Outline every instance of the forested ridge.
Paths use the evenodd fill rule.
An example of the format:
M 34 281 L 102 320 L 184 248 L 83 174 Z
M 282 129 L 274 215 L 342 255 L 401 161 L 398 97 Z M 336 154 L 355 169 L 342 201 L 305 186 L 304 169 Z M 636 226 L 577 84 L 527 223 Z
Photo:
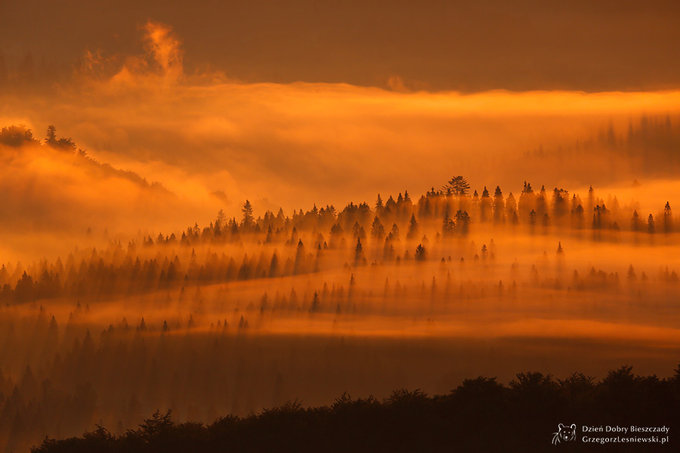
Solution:
M 224 416 L 209 424 L 173 421 L 171 412 L 156 412 L 136 428 L 119 435 L 112 435 L 103 425 L 78 437 L 59 440 L 47 439 L 38 447 L 32 449 L 33 453 L 86 452 L 178 452 L 182 451 L 211 452 L 317 452 L 472 451 L 495 452 L 520 451 L 554 451 L 551 438 L 559 423 L 576 424 L 579 433 L 575 440 L 559 446 L 574 451 L 590 451 L 597 448 L 606 451 L 671 451 L 678 442 L 674 437 L 680 420 L 677 408 L 680 404 L 680 367 L 670 379 L 636 375 L 630 367 L 622 366 L 598 381 L 579 372 L 560 380 L 538 372 L 519 373 L 507 386 L 497 382 L 495 378 L 480 377 L 467 380 L 447 394 L 429 396 L 419 390 L 398 390 L 382 401 L 373 397 L 354 399 L 345 393 L 328 406 L 303 407 L 297 400 L 244 417 Z M 581 425 L 596 426 L 670 426 L 669 444 L 649 443 L 595 445 L 581 442 Z M 652 437 L 648 432 L 637 437 Z

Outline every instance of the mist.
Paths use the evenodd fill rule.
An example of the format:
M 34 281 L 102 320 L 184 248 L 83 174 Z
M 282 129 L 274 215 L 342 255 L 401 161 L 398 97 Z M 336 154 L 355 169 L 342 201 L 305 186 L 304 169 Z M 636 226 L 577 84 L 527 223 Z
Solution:
M 639 205 L 604 200 L 605 193 L 535 189 L 527 182 L 517 195 L 497 190 L 468 193 L 463 180 L 453 178 L 449 186 L 412 200 L 408 193 L 379 197 L 374 205 L 349 203 L 341 211 L 329 206 L 296 212 L 293 216 L 270 212 L 256 218 L 248 202 L 239 221 L 221 214 L 207 225 L 135 237 L 126 244 L 114 240 L 102 248 L 80 248 L 57 260 L 43 260 L 24 265 L 8 263 L 0 269 L 3 331 L 3 392 L 13 391 L 23 399 L 8 399 L 5 406 L 25 414 L 24 401 L 58 401 L 65 418 L 40 412 L 44 425 L 6 431 L 8 449 L 46 434 L 58 437 L 76 434 L 97 421 L 120 433 L 157 408 L 172 409 L 177 418 L 208 422 L 220 413 L 246 414 L 298 398 L 306 404 L 326 404 L 343 391 L 358 396 L 387 396 L 393 387 L 417 386 L 429 392 L 446 392 L 467 375 L 494 375 L 507 382 L 519 366 L 565 375 L 576 369 L 597 376 L 624 360 L 642 371 L 667 376 L 680 344 L 674 305 L 680 285 L 677 222 L 670 205 L 659 200 L 650 214 Z M 42 379 L 46 390 L 37 390 Z
M 68 81 L 55 84 L 46 95 L 4 93 L 0 117 L 6 125 L 19 124 L 31 129 L 37 135 L 52 123 L 96 159 L 135 173 L 195 202 L 217 195 L 227 213 L 238 213 L 238 205 L 247 197 L 260 209 L 297 209 L 312 204 L 341 204 L 347 200 L 338 194 L 339 186 L 349 199 L 366 200 L 377 192 L 422 191 L 447 179 L 450 174 L 465 174 L 473 184 L 519 185 L 523 179 L 543 178 L 551 184 L 577 186 L 626 182 L 659 176 L 653 167 L 641 169 L 633 159 L 617 157 L 621 153 L 607 142 L 596 142 L 603 130 L 623 138 L 645 118 L 673 118 L 673 131 L 677 131 L 678 92 L 589 93 L 561 91 L 516 92 L 496 91 L 473 94 L 450 92 L 401 92 L 345 84 L 309 83 L 237 83 L 221 72 L 186 73 L 181 38 L 167 25 L 149 21 L 140 31 L 139 53 L 128 55 L 88 51 Z M 583 155 L 566 155 L 562 150 L 595 140 Z M 216 209 L 196 213 L 196 220 L 206 222 Z M 537 150 L 554 149 L 552 155 L 529 154 Z M 607 162 L 606 173 L 586 170 L 599 168 Z
M 680 144 L 680 93 L 676 86 L 624 91 L 616 84 L 599 93 L 562 89 L 510 91 L 499 89 L 472 92 L 435 90 L 392 73 L 386 86 L 337 81 L 245 80 L 220 68 L 191 66 L 190 48 L 173 25 L 146 19 L 135 28 L 136 42 L 116 48 L 83 48 L 78 63 L 43 84 L 9 74 L 0 95 L 0 304 L 0 450 L 25 451 L 45 437 L 76 436 L 98 424 L 122 434 L 156 410 L 171 409 L 179 421 L 209 422 L 222 414 L 245 415 L 300 399 L 304 405 L 327 404 L 340 395 L 387 397 L 396 388 L 420 388 L 427 392 L 448 392 L 466 378 L 487 374 L 507 383 L 522 368 L 563 376 L 579 371 L 596 377 L 625 362 L 644 372 L 669 377 L 680 346 L 676 302 L 680 286 L 678 148 Z

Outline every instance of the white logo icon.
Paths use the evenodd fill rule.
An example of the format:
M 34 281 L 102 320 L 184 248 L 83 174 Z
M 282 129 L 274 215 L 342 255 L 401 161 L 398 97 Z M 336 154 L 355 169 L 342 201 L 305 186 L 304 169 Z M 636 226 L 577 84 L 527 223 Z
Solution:
M 552 444 L 555 445 L 559 444 L 561 442 L 573 441 L 576 437 L 576 425 L 571 423 L 570 427 L 561 423 L 558 426 L 558 431 L 553 433 Z

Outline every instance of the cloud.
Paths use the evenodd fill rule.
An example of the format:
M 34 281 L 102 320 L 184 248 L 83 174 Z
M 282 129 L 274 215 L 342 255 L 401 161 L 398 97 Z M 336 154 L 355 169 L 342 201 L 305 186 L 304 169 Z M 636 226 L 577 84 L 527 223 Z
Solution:
M 110 91 L 117 88 L 152 87 L 173 85 L 182 80 L 184 74 L 183 61 L 183 51 L 181 47 L 181 42 L 175 35 L 171 27 L 164 24 L 148 20 L 141 28 L 144 53 L 134 55 L 106 54 L 100 50 L 86 50 L 76 68 L 76 76 L 79 84 L 85 84 L 91 89 L 100 91 L 106 86 Z
M 182 75 L 183 69 L 183 53 L 180 47 L 180 42 L 174 35 L 171 28 L 168 26 L 157 22 L 149 21 L 144 25 L 145 35 L 145 39 L 149 54 L 152 55 L 154 61 L 161 69 L 162 75 L 176 80 Z
M 378 190 L 422 189 L 432 184 L 437 185 L 454 173 L 468 174 L 476 184 L 521 184 L 521 180 L 534 175 L 522 174 L 520 169 L 511 177 L 492 163 L 500 157 L 521 156 L 524 151 L 543 145 L 556 145 L 590 137 L 599 126 L 611 120 L 624 129 L 630 117 L 646 112 L 664 112 L 673 109 L 680 97 L 679 93 L 614 93 L 592 94 L 557 92 L 518 93 L 496 92 L 465 96 L 457 93 L 401 93 L 335 84 L 243 84 L 231 82 L 203 85 L 188 80 L 173 87 L 134 85 L 110 95 L 105 87 L 87 99 L 59 101 L 48 115 L 41 111 L 40 123 L 58 116 L 62 127 L 95 153 L 104 153 L 108 160 L 124 162 L 126 166 L 159 161 L 205 179 L 218 170 L 230 174 L 240 192 L 261 197 L 276 195 L 275 202 L 290 208 L 322 201 L 338 202 L 338 187 L 351 191 L 346 195 L 366 197 Z M 231 193 L 236 187 L 217 184 L 209 190 Z M 551 176 L 571 176 L 554 171 Z
M 152 231 L 182 228 L 194 218 L 216 212 L 220 204 L 218 197 L 203 198 L 199 204 L 189 193 L 174 193 L 158 182 L 149 180 L 135 172 L 118 168 L 93 158 L 84 152 L 67 147 L 53 147 L 28 140 L 23 143 L 0 144 L 0 191 L 3 201 L 0 205 L 0 217 L 4 218 L 0 229 L 7 238 L 25 236 L 35 238 L 48 234 L 44 243 L 63 252 L 65 247 L 56 246 L 64 237 L 81 236 L 87 231 L 92 231 L 100 237 L 103 232 L 133 234 L 139 231 Z M 41 240 L 36 239 L 35 247 L 40 248 Z M 9 246 L 2 251 L 7 254 Z
M 238 216 L 241 200 L 251 199 L 258 214 L 282 206 L 288 210 L 319 204 L 372 200 L 376 192 L 393 193 L 407 189 L 415 194 L 446 181 L 453 174 L 465 174 L 475 186 L 502 184 L 504 191 L 517 191 L 525 178 L 550 187 L 566 181 L 586 185 L 595 172 L 583 172 L 584 163 L 574 159 L 565 163 L 554 159 L 526 158 L 525 151 L 543 146 L 554 149 L 591 138 L 603 124 L 613 124 L 617 131 L 625 131 L 630 119 L 643 114 L 662 114 L 679 111 L 680 91 L 586 93 L 562 91 L 513 92 L 495 91 L 472 94 L 418 91 L 400 92 L 403 81 L 395 77 L 392 90 L 343 84 L 301 83 L 240 83 L 216 72 L 184 73 L 182 43 L 169 26 L 151 21 L 142 27 L 145 53 L 129 56 L 91 51 L 72 82 L 63 84 L 45 96 L 6 93 L 0 96 L 0 118 L 18 118 L 39 131 L 53 122 L 95 158 L 158 182 L 185 202 L 186 210 L 174 211 L 175 224 L 205 221 L 222 206 L 229 215 Z M 593 167 L 610 164 L 610 154 L 592 159 Z M 139 218 L 151 228 L 159 224 L 155 219 Z M 621 170 L 630 171 L 629 161 L 620 158 Z

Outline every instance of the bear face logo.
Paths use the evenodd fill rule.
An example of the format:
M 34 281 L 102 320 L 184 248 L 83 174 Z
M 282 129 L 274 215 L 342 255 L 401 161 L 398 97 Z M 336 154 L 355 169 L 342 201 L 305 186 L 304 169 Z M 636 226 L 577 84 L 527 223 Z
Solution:
M 559 444 L 561 442 L 573 441 L 576 437 L 576 425 L 571 423 L 570 427 L 561 423 L 558 426 L 558 431 L 553 433 L 552 444 L 555 445 Z

